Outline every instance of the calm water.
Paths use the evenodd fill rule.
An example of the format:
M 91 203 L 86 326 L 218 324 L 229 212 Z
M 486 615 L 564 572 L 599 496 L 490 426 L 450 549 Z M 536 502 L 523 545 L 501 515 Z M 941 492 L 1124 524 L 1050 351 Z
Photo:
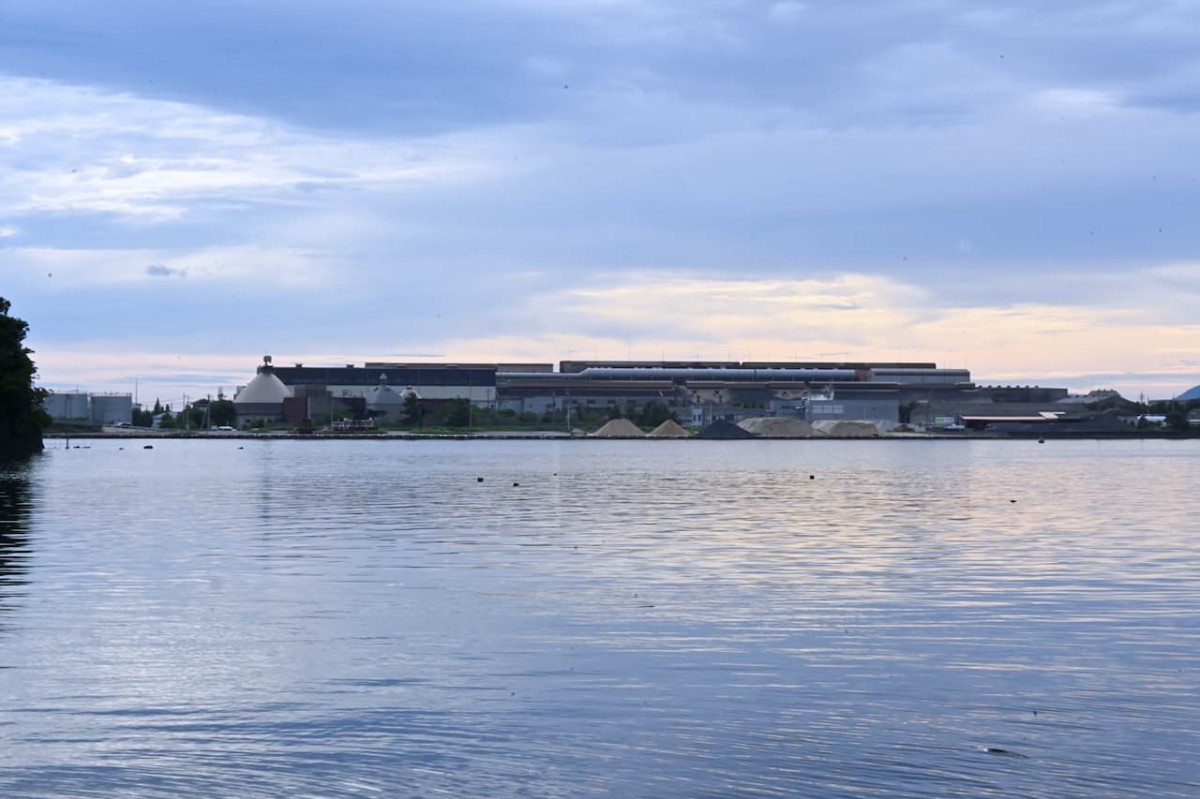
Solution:
M 1200 442 L 582 442 L 162 441 L 95 441 L 86 449 L 56 449 L 0 480 L 0 797 L 932 797 L 1200 797 L 1200 499 Z

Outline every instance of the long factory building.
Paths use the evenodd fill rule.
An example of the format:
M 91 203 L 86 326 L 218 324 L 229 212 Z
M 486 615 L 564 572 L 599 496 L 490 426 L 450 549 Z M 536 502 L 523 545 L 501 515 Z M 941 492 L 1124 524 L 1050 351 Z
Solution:
M 1067 389 L 1029 386 L 976 386 L 968 369 L 942 369 L 934 363 L 840 362 L 631 361 L 561 361 L 557 364 L 400 363 L 382 362 L 337 366 L 275 365 L 266 357 L 255 378 L 234 397 L 239 417 L 288 421 L 327 413 L 332 403 L 342 403 L 364 413 L 398 405 L 408 393 L 417 395 L 423 403 L 466 399 L 477 406 L 535 413 L 571 409 L 626 409 L 660 401 L 684 420 L 703 425 L 720 418 L 732 421 L 752 416 L 785 416 L 810 420 L 859 419 L 898 424 L 902 404 L 927 421 L 981 407 L 1002 406 L 1011 414 L 1051 406 L 1067 398 Z

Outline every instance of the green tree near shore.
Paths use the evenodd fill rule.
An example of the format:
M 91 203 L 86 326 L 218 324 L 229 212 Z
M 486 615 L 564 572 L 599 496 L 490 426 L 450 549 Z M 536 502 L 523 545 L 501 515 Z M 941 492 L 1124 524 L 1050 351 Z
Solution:
M 36 368 L 30 356 L 33 352 L 23 345 L 29 327 L 25 321 L 9 315 L 10 302 L 0 296 L 0 462 L 26 457 L 43 449 L 42 432 L 50 422 L 42 407 L 46 391 L 34 387 L 33 382 L 36 375 Z
M 405 394 L 404 400 L 402 408 L 401 421 L 404 426 L 411 427 L 419 426 L 425 413 L 420 400 L 415 393 L 410 392 Z
M 236 426 L 236 407 L 232 401 L 224 398 L 220 398 L 211 402 L 209 409 L 209 420 L 211 425 L 217 425 Z

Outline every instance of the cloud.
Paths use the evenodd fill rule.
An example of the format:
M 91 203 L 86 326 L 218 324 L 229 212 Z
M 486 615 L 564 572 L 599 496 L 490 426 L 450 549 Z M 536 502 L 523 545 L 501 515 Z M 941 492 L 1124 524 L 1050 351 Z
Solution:
M 257 206 L 305 206 L 314 191 L 353 191 L 431 181 L 467 180 L 486 168 L 463 147 L 447 140 L 423 145 L 394 141 L 347 141 L 306 132 L 263 119 L 217 112 L 205 107 L 147 99 L 83 87 L 0 75 L 0 138 L 7 143 L 0 153 L 0 213 L 19 214 L 100 212 L 154 222 L 180 218 L 191 211 L 218 208 L 238 211 Z
M 235 285 L 240 289 L 255 288 L 257 293 L 279 290 L 305 291 L 335 281 L 338 269 L 337 259 L 317 252 L 296 249 L 244 246 L 240 247 L 214 247 L 192 250 L 13 248 L 7 251 L 6 278 L 12 283 L 52 292 L 73 292 L 142 283 L 163 277 L 190 277 L 193 282 Z M 167 267 L 162 263 L 171 260 L 177 266 Z
M 0 209 L 4 291 L 22 302 L 41 342 L 73 351 L 103 330 L 108 345 L 142 353 L 133 326 L 167 337 L 172 351 L 208 357 L 215 347 L 372 357 L 380 350 L 556 360 L 571 349 L 621 357 L 633 353 L 762 357 L 853 351 L 861 357 L 968 358 L 986 374 L 1018 374 L 1025 358 L 1045 375 L 1125 373 L 1165 374 L 1194 356 L 1180 332 L 1194 324 L 1198 144 L 1194 9 L 1179 2 L 1034 4 L 832 3 L 623 0 L 511 0 L 467 5 L 297 2 L 283 27 L 273 12 L 230 0 L 163 11 L 146 0 L 109 8 L 75 4 L 72 15 L 29 1 L 0 11 L 9 46 L 0 49 Z M 1112 330 L 1116 367 L 1093 365 Z M 1004 347 L 1005 326 L 1022 347 Z
M 1124 369 L 1127 376 L 1115 386 L 1135 393 L 1140 370 L 1160 381 L 1171 375 L 1178 384 L 1199 382 L 1194 363 L 1200 362 L 1200 322 L 1166 324 L 1134 303 L 1124 307 L 1103 308 L 1037 304 L 998 306 L 982 303 L 931 310 L 926 289 L 891 279 L 852 274 L 794 281 L 696 278 L 637 274 L 611 275 L 594 286 L 536 298 L 514 312 L 522 315 L 537 309 L 542 318 L 539 331 L 520 337 L 501 334 L 475 339 L 461 339 L 444 344 L 449 352 L 502 359 L 505 351 L 529 360 L 557 360 L 571 350 L 586 357 L 795 359 L 808 360 L 832 357 L 867 360 L 936 361 L 949 366 L 967 366 L 981 382 L 1030 382 L 1030 375 L 1053 375 L 1060 385 L 1081 389 L 1094 388 L 1086 376 Z
M 145 273 L 150 276 L 155 277 L 169 277 L 173 276 L 186 277 L 187 273 L 186 269 L 173 269 L 161 264 L 153 264 L 145 268 Z
M 797 0 L 778 0 L 770 4 L 768 11 L 768 15 L 775 20 L 786 23 L 792 23 L 800 19 L 808 9 L 808 4 Z
M 1093 118 L 1116 111 L 1121 105 L 1120 98 L 1115 92 L 1096 89 L 1077 89 L 1056 87 L 1043 89 L 1034 92 L 1030 99 L 1034 105 L 1040 107 L 1053 114 L 1068 115 L 1089 118 Z
M 631 329 L 642 331 L 642 335 L 715 343 L 735 341 L 769 342 L 783 337 L 821 342 L 863 341 L 906 323 L 904 306 L 915 303 L 921 292 L 886 278 L 849 274 L 804 280 L 723 279 L 625 275 L 623 285 L 570 290 L 555 302 L 572 318 L 586 320 L 592 329 L 622 330 Z
M 1166 397 L 1200 381 L 1200 323 L 1165 324 L 1137 306 L 1106 308 L 1040 304 L 994 305 L 983 302 L 931 310 L 926 289 L 894 279 L 844 273 L 798 280 L 695 277 L 637 272 L 596 276 L 587 286 L 530 293 L 444 325 L 418 303 L 409 303 L 404 327 L 396 317 L 375 318 L 392 304 L 387 296 L 363 301 L 356 316 L 340 316 L 336 329 L 288 327 L 290 316 L 314 317 L 307 303 L 235 305 L 244 316 L 230 332 L 198 336 L 192 331 L 217 304 L 203 293 L 193 306 L 171 304 L 161 322 L 145 316 L 125 334 L 45 346 L 36 329 L 33 344 L 47 385 L 83 385 L 115 391 L 130 374 L 139 374 L 143 386 L 171 384 L 171 392 L 196 395 L 230 383 L 230 374 L 248 380 L 262 353 L 271 353 L 279 362 L 348 363 L 391 358 L 390 354 L 441 353 L 439 361 L 552 362 L 565 358 L 805 360 L 832 359 L 927 361 L 971 369 L 977 382 L 1063 385 L 1080 390 L 1110 386 L 1131 395 L 1153 388 Z M 138 332 L 156 329 L 153 348 Z M 100 317 L 91 326 L 117 331 Z M 187 373 L 198 378 L 188 383 L 172 377 Z

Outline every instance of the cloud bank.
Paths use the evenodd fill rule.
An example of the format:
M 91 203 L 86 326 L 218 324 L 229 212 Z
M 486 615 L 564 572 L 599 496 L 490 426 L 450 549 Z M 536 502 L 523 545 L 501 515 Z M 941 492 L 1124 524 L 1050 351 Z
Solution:
M 236 0 L 166 10 L 141 0 L 105 9 L 13 0 L 0 16 L 0 271 L 3 292 L 30 323 L 44 382 L 118 390 L 133 376 L 162 381 L 163 391 L 199 393 L 205 381 L 177 383 L 175 377 L 248 375 L 263 352 L 310 362 L 379 359 L 387 353 L 440 353 L 451 359 L 554 360 L 567 357 L 843 357 L 931 360 L 970 367 L 979 381 L 1033 381 L 1167 397 L 1199 382 L 1200 230 L 1192 218 L 1200 193 L 1200 63 L 1193 52 L 1200 12 L 1192 3 L 961 3 L 698 2 L 505 0 L 501 2 L 293 4 L 286 19 Z

